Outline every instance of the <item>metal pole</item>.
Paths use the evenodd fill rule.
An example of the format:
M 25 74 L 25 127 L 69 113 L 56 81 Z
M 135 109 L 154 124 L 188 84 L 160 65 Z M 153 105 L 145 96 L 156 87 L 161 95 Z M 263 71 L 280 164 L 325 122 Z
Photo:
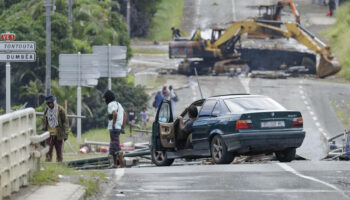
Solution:
M 128 35 L 129 39 L 130 37 L 130 0 L 127 0 L 127 15 L 126 18 L 127 16 L 126 22 L 127 20 Z
M 50 44 L 51 40 L 51 9 L 52 3 L 51 5 L 51 0 L 47 0 L 46 3 L 45 8 L 46 6 L 46 75 L 45 90 L 45 94 L 46 96 L 50 94 L 51 82 L 51 48 Z
M 69 0 L 68 5 L 69 3 L 68 7 L 68 11 L 69 23 L 70 27 L 72 27 L 72 2 L 71 1 L 73 0 Z
M 6 65 L 6 113 L 10 113 L 11 109 L 11 67 L 9 62 L 7 62 Z
M 196 79 L 197 79 L 197 82 L 199 89 L 201 97 L 202 100 L 203 98 L 203 96 L 201 88 L 198 77 L 198 75 L 196 67 L 194 67 Z
M 107 54 L 108 62 L 108 90 L 111 90 L 112 88 L 111 77 L 111 73 L 110 64 L 111 60 L 110 56 L 111 58 L 110 52 L 111 48 L 111 44 L 108 44 L 108 51 L 107 49 L 108 53 L 107 51 L 108 56 Z
M 78 80 L 77 97 L 77 115 L 80 116 L 81 116 L 81 55 L 79 51 L 78 53 Z M 78 118 L 77 121 L 77 136 L 78 144 L 81 144 L 81 118 Z

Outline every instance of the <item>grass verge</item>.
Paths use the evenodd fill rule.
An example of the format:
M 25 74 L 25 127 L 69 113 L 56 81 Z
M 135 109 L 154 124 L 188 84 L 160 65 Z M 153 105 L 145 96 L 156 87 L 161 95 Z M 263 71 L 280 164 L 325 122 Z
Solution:
M 154 40 L 167 40 L 171 39 L 172 36 L 171 27 L 181 28 L 182 26 L 182 20 L 184 4 L 185 0 L 163 0 L 158 4 L 157 8 L 157 12 L 154 17 L 153 20 L 151 31 L 151 39 Z
M 134 54 L 166 54 L 169 52 L 162 50 L 156 49 L 152 49 L 138 48 L 132 48 L 133 55 Z
M 30 184 L 35 185 L 47 185 L 57 183 L 60 179 L 59 175 L 65 176 L 80 177 L 77 181 L 72 182 L 84 186 L 85 190 L 85 197 L 90 196 L 99 191 L 99 182 L 106 181 L 106 177 L 105 173 L 101 172 L 78 171 L 73 170 L 72 168 L 68 168 L 66 165 L 62 164 L 54 163 L 48 164 L 42 164 L 43 171 L 34 172 L 32 177 L 30 180 Z
M 340 71 L 339 75 L 349 81 L 350 81 L 350 36 L 349 38 L 350 32 L 350 1 L 341 5 L 336 13 L 337 20 L 336 24 L 333 25 L 326 30 L 321 33 L 329 38 L 332 50 L 343 66 L 341 71 Z

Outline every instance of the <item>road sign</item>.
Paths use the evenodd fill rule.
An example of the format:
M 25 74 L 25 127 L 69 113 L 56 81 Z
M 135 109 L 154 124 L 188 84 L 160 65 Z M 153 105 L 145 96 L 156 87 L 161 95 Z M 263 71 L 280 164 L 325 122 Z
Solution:
M 0 62 L 35 62 L 36 58 L 36 53 L 10 53 L 0 52 Z
M 25 52 L 29 51 L 34 52 L 36 49 L 36 43 L 32 41 L 1 41 L 0 44 L 0 51 L 13 52 Z
M 126 61 L 126 57 L 127 47 L 125 46 L 93 46 L 93 53 L 99 55 L 98 59 L 97 57 L 99 63 L 98 68 L 100 72 L 101 77 L 110 77 L 108 78 L 115 77 L 113 78 L 122 77 L 126 77 L 127 73 Z M 110 82 L 109 84 L 109 89 L 110 87 Z
M 79 59 L 78 54 L 59 54 L 59 84 L 66 86 L 79 86 L 79 78 L 80 80 L 80 86 L 96 86 L 100 77 L 100 73 L 98 69 L 98 62 L 96 61 L 97 55 L 91 54 L 80 54 L 80 62 Z
M 1 40 L 15 40 L 16 36 L 14 33 L 2 33 L 1 36 Z

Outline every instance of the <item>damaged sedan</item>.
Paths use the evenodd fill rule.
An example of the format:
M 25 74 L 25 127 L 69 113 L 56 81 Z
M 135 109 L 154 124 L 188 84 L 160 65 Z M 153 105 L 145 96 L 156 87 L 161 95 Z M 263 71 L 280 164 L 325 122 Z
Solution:
M 272 99 L 268 97 L 260 95 L 252 95 L 241 94 L 237 95 L 225 95 L 215 96 L 193 102 L 189 107 L 196 107 L 198 114 L 194 119 L 189 112 L 188 107 L 182 112 L 179 118 L 174 119 L 170 101 L 163 100 L 158 110 L 153 124 L 152 131 L 151 153 L 153 163 L 159 166 L 168 166 L 172 164 L 176 158 L 183 158 L 190 159 L 211 157 L 216 164 L 227 164 L 232 162 L 235 156 L 243 155 L 269 154 L 274 153 L 280 162 L 289 162 L 295 159 L 296 148 L 300 147 L 305 137 L 305 132 L 303 129 L 303 119 L 301 113 L 297 111 L 288 110 Z M 191 125 L 191 133 L 186 134 L 181 129 L 181 123 L 179 120 L 189 121 L 189 117 L 193 118 Z

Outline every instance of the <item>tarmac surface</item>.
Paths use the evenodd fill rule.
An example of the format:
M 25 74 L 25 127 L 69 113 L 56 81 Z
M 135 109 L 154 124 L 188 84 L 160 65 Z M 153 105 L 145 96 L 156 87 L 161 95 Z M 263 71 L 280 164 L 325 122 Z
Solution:
M 264 200 L 279 199 L 316 199 L 320 200 L 335 199 L 341 200 L 345 199 L 349 199 L 350 191 L 350 162 L 325 162 L 295 161 L 289 164 L 276 162 L 260 164 L 218 165 L 186 166 L 159 167 L 143 168 L 119 169 L 112 171 L 115 182 L 109 186 L 111 188 L 103 194 L 100 199 L 108 200 L 117 199 L 186 199 L 200 200 L 211 199 L 259 199 Z

